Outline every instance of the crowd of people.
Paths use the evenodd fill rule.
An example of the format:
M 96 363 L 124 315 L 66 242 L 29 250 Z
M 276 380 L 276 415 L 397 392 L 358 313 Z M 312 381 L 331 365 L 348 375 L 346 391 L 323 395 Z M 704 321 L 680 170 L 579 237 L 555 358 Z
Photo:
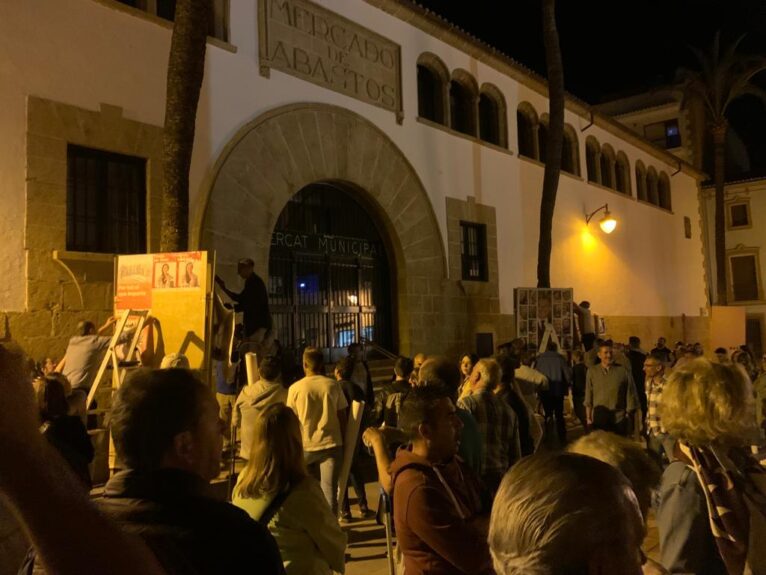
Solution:
M 82 406 L 108 323 L 99 330 L 83 324 L 58 372 L 49 361 L 33 385 L 22 353 L 12 345 L 0 348 L 0 494 L 27 534 L 31 547 L 22 567 L 23 573 L 227 573 L 256 568 L 260 573 L 327 574 L 345 571 L 347 536 L 340 524 L 351 517 L 348 494 L 338 491 L 352 404 L 365 405 L 349 478 L 362 517 L 372 515 L 365 494 L 365 457 L 373 457 L 379 484 L 392 503 L 398 574 L 696 573 L 727 574 L 766 573 L 766 549 L 759 538 L 766 535 L 766 475 L 755 454 L 764 441 L 765 355 L 758 371 L 747 349 L 719 350 L 708 360 L 697 345 L 668 348 L 662 337 L 648 354 L 634 336 L 624 346 L 595 337 L 591 348 L 564 354 L 553 341 L 538 355 L 518 339 L 500 347 L 493 358 L 424 356 L 397 358 L 390 382 L 375 389 L 358 343 L 327 373 L 323 351 L 309 347 L 302 352 L 302 377 L 294 382 L 278 353 L 259 358 L 257 377 L 239 390 L 218 354 L 214 394 L 180 356 L 167 357 L 161 369 L 137 369 L 115 393 L 111 413 L 111 430 L 119 468 L 96 499 L 90 499 L 88 463 L 94 458 Z M 224 454 L 244 460 L 229 502 L 214 498 L 209 483 L 221 474 Z M 659 562 L 648 560 L 641 550 L 650 508 L 654 510 L 660 543 Z M 584 432 L 573 442 L 569 403 Z

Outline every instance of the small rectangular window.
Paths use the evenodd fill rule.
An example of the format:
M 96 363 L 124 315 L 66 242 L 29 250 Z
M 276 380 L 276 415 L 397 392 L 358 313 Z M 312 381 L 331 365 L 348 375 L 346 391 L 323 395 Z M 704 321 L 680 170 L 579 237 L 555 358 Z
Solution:
M 679 126 L 677 119 L 649 124 L 644 127 L 644 135 L 647 140 L 656 145 L 665 149 L 675 148 L 681 146 L 681 139 Z
M 488 281 L 487 264 L 486 239 L 486 226 L 481 224 L 461 222 L 461 238 L 462 279 L 470 281 Z
M 665 122 L 665 133 L 666 141 L 665 146 L 667 149 L 679 147 L 681 146 L 681 139 L 680 132 L 677 120 L 670 120 Z
M 745 227 L 750 225 L 748 204 L 744 203 L 740 203 L 738 204 L 733 204 L 729 206 L 730 224 L 730 228 Z
M 104 253 L 142 253 L 146 251 L 146 159 L 69 145 L 68 150 L 67 183 L 67 250 Z
M 118 2 L 132 7 L 169 21 L 174 22 L 177 0 L 117 0 Z M 224 41 L 228 41 L 228 17 L 229 0 L 212 0 L 208 34 L 210 36 Z
M 686 239 L 691 239 L 692 237 L 692 229 L 691 220 L 688 216 L 684 216 L 684 235 Z
M 730 262 L 732 275 L 733 295 L 734 301 L 753 301 L 759 299 L 759 286 L 757 264 L 755 255 L 744 255 L 742 256 L 730 256 Z

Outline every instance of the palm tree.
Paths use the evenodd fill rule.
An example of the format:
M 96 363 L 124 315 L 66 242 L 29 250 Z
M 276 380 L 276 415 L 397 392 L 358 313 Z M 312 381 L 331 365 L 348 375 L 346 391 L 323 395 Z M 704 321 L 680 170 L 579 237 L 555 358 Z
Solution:
M 178 0 L 176 5 L 167 76 L 166 108 L 163 141 L 163 165 L 164 173 L 162 195 L 162 225 L 160 248 L 162 252 L 183 251 L 188 245 L 189 174 L 194 137 L 197 107 L 204 73 L 206 42 L 209 25 L 208 19 L 212 11 L 211 0 Z
M 716 274 L 716 304 L 727 305 L 727 287 L 725 245 L 724 195 L 725 171 L 725 145 L 729 124 L 726 114 L 731 103 L 738 98 L 749 95 L 757 97 L 766 103 L 766 92 L 751 83 L 752 78 L 761 71 L 766 70 L 766 58 L 762 56 L 746 55 L 737 51 L 745 35 L 740 37 L 721 53 L 720 32 L 716 32 L 709 54 L 692 47 L 701 69 L 695 71 L 683 69 L 679 71 L 679 77 L 683 84 L 684 99 L 695 98 L 703 102 L 714 145 L 715 223 L 714 227 Z
M 553 218 L 561 166 L 564 124 L 564 85 L 563 66 L 555 15 L 555 0 L 542 0 L 543 36 L 545 50 L 548 81 L 549 116 L 548 134 L 543 185 L 540 210 L 537 277 L 537 288 L 547 288 L 551 287 L 550 274 L 550 263 L 552 247 L 552 236 Z

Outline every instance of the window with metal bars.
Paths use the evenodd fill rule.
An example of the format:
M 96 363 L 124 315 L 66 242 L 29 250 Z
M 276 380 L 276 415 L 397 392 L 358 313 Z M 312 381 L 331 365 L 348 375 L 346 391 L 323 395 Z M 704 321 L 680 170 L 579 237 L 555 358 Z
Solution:
M 68 149 L 67 188 L 67 250 L 103 253 L 142 253 L 146 251 L 146 159 L 70 145 Z
M 470 281 L 488 281 L 486 239 L 486 225 L 460 221 L 462 238 L 461 245 L 462 273 L 462 279 Z
M 223 41 L 228 42 L 229 0 L 213 0 L 211 4 L 209 22 L 209 28 L 208 35 Z M 119 2 L 169 21 L 174 21 L 177 0 L 116 0 Z

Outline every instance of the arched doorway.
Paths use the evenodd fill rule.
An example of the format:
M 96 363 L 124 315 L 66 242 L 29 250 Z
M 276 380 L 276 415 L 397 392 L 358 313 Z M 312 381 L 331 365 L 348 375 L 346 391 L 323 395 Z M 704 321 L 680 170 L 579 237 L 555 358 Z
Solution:
M 296 350 L 308 345 L 320 348 L 333 360 L 344 355 L 347 345 L 366 339 L 388 349 L 393 348 L 392 315 L 391 266 L 382 232 L 375 219 L 357 200 L 349 187 L 335 182 L 319 182 L 304 187 L 289 200 L 283 209 L 272 232 L 269 262 L 269 298 L 276 335 L 284 346 Z
M 394 347 L 401 353 L 443 350 L 449 346 L 438 343 L 460 332 L 451 325 L 442 329 L 433 328 L 446 325 L 441 300 L 447 274 L 447 255 L 435 211 L 418 175 L 405 155 L 382 130 L 363 117 L 347 109 L 325 104 L 308 103 L 288 105 L 268 111 L 242 126 L 224 148 L 207 177 L 192 225 L 192 247 L 216 251 L 216 272 L 233 285 L 237 282 L 236 267 L 239 257 L 253 257 L 258 274 L 265 279 L 268 273 L 273 231 L 284 208 L 300 190 L 317 182 L 342 182 L 373 218 L 387 244 L 389 270 L 396 270 L 396 279 L 389 282 L 397 297 L 391 306 Z

